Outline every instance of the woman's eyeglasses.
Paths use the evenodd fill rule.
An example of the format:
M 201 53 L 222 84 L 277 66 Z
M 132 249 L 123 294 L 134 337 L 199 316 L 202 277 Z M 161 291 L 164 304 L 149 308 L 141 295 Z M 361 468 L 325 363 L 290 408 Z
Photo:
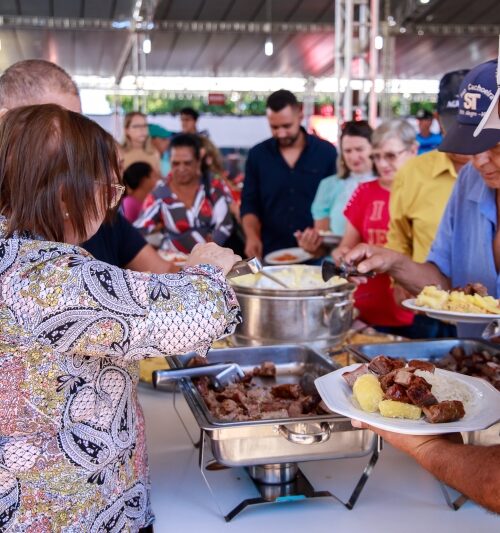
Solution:
M 111 188 L 111 192 L 109 209 L 115 208 L 119 203 L 126 189 L 125 186 L 114 183 L 109 184 Z M 108 185 L 106 182 L 98 182 L 99 184 L 107 187 Z
M 407 151 L 407 149 L 404 149 L 397 152 L 374 153 L 370 155 L 370 159 L 375 163 L 379 163 L 381 160 L 385 160 L 389 163 L 394 163 L 401 154 Z

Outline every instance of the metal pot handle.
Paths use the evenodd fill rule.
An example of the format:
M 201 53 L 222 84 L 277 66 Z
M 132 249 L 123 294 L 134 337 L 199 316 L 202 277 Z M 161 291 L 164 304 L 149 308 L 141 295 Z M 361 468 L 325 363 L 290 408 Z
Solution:
M 295 444 L 303 444 L 308 445 L 321 443 L 326 441 L 330 438 L 331 432 L 331 428 L 329 422 L 321 422 L 320 427 L 321 427 L 321 431 L 306 434 L 293 431 L 285 425 L 278 425 L 278 433 L 289 441 Z

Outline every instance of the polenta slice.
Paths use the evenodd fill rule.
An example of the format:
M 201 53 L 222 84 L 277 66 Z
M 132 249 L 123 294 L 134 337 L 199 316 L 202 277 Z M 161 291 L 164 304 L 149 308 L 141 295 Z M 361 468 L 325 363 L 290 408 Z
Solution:
M 397 418 L 417 420 L 421 417 L 422 412 L 421 408 L 415 405 L 405 403 L 392 400 L 383 400 L 379 402 L 378 408 L 382 416 L 392 418 Z

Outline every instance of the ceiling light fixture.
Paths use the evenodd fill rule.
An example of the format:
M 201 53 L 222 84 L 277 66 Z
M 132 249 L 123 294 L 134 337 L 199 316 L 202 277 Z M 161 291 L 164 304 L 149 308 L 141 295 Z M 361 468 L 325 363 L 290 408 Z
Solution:
M 266 40 L 264 48 L 264 52 L 266 56 L 272 56 L 274 52 L 274 47 L 273 42 L 271 36 L 268 36 Z
M 381 35 L 377 35 L 374 40 L 374 43 L 375 49 L 380 50 L 383 48 L 383 38 Z
M 272 38 L 271 34 L 272 30 L 272 0 L 267 0 L 266 5 L 267 24 L 268 28 L 267 30 L 269 34 L 266 39 L 265 43 L 264 50 L 265 55 L 269 57 L 273 55 L 274 51 L 274 47 Z
M 420 0 L 420 3 L 423 4 L 427 4 L 431 1 L 429 0 Z

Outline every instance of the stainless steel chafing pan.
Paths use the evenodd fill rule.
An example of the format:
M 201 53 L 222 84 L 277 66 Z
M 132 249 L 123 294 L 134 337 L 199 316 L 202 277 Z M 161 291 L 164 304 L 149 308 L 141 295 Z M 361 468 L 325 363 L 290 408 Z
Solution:
M 214 459 L 225 466 L 246 466 L 314 460 L 364 456 L 373 452 L 377 444 L 376 436 L 370 431 L 353 429 L 348 418 L 334 413 L 318 416 L 235 422 L 224 422 L 213 418 L 200 394 L 190 379 L 183 379 L 180 383 L 181 390 L 200 428 L 205 432 L 209 439 Z M 274 362 L 277 369 L 276 383 L 298 383 L 303 374 L 322 375 L 338 368 L 331 360 L 309 348 L 301 345 L 274 345 L 270 346 L 248 347 L 210 351 L 207 356 L 207 363 L 227 361 L 235 362 L 248 371 L 266 361 Z M 194 354 L 169 358 L 172 367 L 183 368 Z
M 355 361 L 369 361 L 376 356 L 381 355 L 404 359 L 418 359 L 436 362 L 448 355 L 451 350 L 456 347 L 462 348 L 467 355 L 484 350 L 496 356 L 500 355 L 500 346 L 478 339 L 437 339 L 435 340 L 421 340 L 374 344 L 356 344 L 347 346 L 347 350 L 351 353 Z M 467 442 L 482 445 L 500 444 L 500 423 L 482 431 L 472 432 L 465 434 Z

